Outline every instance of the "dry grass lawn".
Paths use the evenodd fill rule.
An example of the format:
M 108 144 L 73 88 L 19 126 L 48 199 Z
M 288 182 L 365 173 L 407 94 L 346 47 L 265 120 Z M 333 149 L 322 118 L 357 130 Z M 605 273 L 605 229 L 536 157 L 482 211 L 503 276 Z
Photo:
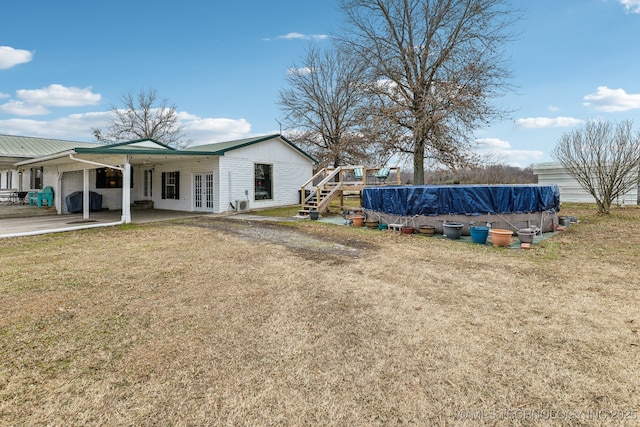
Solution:
M 0 425 L 403 425 L 551 425 L 597 425 L 611 421 L 625 425 L 640 424 L 640 208 L 617 209 L 610 216 L 597 216 L 594 208 L 576 205 L 563 209 L 564 214 L 577 215 L 582 221 L 527 251 L 485 247 L 436 238 L 425 238 L 315 223 L 275 225 L 203 219 L 0 240 Z

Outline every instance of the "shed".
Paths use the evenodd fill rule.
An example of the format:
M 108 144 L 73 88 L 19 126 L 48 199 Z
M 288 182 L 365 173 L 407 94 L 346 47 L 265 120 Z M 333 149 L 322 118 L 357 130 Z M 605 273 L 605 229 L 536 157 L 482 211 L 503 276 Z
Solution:
M 533 172 L 538 178 L 538 184 L 547 185 L 556 184 L 560 192 L 560 202 L 595 203 L 595 199 L 580 185 L 576 179 L 572 177 L 562 165 L 558 162 L 548 162 L 546 163 L 539 163 L 534 165 Z M 615 202 L 619 204 L 637 204 L 640 182 L 640 178 L 637 186 Z

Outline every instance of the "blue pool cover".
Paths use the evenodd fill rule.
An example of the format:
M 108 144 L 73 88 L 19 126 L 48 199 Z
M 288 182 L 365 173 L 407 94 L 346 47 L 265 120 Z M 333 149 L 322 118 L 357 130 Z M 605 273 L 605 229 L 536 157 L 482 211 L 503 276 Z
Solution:
M 435 216 L 440 215 L 475 215 L 540 212 L 558 212 L 560 204 L 560 194 L 557 185 L 437 185 L 368 187 L 363 190 L 362 201 L 364 208 L 396 215 L 408 216 L 419 215 Z

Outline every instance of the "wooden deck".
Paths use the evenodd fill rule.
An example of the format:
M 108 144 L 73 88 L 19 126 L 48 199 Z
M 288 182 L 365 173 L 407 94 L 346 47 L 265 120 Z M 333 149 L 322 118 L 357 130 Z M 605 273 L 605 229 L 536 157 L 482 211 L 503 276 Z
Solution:
M 301 193 L 304 197 L 299 213 L 306 216 L 312 209 L 323 213 L 336 198 L 340 198 L 340 207 L 344 208 L 344 197 L 346 193 L 359 193 L 360 197 L 364 188 L 372 186 L 389 185 L 401 185 L 400 167 L 389 167 L 389 174 L 385 179 L 376 178 L 376 174 L 382 168 L 370 168 L 360 165 L 352 165 L 333 168 L 325 168 L 319 171 L 301 186 Z

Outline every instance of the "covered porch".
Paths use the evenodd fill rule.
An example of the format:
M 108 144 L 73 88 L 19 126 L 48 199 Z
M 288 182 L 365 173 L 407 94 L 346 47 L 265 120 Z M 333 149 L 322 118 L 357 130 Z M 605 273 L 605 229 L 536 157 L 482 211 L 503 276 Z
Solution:
M 54 189 L 53 204 L 57 214 L 64 214 L 81 212 L 83 220 L 88 221 L 105 209 L 111 212 L 120 212 L 119 222 L 124 223 L 132 222 L 132 212 L 137 207 L 154 207 L 164 210 L 193 211 L 190 197 L 179 197 L 179 186 L 178 175 L 186 163 L 197 164 L 202 161 L 205 169 L 212 170 L 216 153 L 192 151 L 188 153 L 181 152 L 152 140 L 142 140 L 91 148 L 79 148 L 17 163 L 18 170 L 38 168 L 44 171 L 44 183 Z M 94 196 L 99 197 L 98 208 L 94 208 Z M 71 195 L 74 199 L 73 208 L 69 208 Z M 172 192 L 165 194 L 165 190 L 170 187 Z
M 40 208 L 36 206 L 22 205 L 13 205 L 2 202 L 0 206 L 0 238 L 7 237 L 15 237 L 69 231 L 80 229 L 110 226 L 121 223 L 121 210 L 92 212 L 90 219 L 85 219 L 81 213 L 58 215 L 54 208 Z M 138 210 L 132 209 L 130 222 L 138 224 L 204 215 L 212 215 L 195 212 L 189 212 L 153 209 L 144 209 Z

